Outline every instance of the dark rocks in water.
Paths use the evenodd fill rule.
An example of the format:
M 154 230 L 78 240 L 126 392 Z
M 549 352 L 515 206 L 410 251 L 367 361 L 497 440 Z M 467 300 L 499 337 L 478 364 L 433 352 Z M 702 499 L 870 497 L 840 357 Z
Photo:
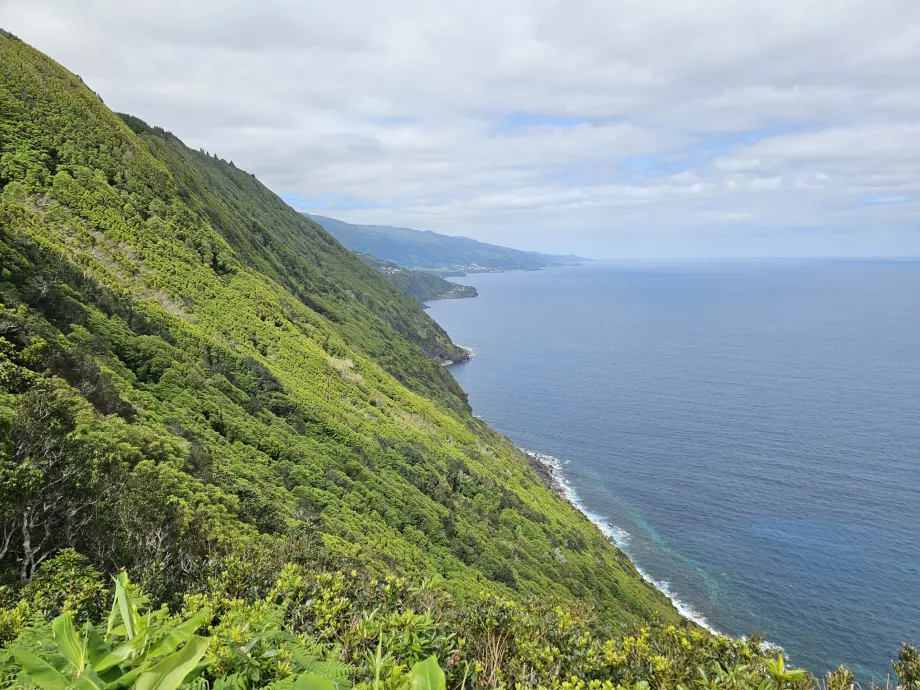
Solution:
M 559 463 L 558 459 L 550 455 L 538 453 L 522 449 L 522 451 L 528 458 L 532 467 L 537 475 L 546 486 L 557 495 L 571 503 L 571 498 L 567 489 L 559 473 Z

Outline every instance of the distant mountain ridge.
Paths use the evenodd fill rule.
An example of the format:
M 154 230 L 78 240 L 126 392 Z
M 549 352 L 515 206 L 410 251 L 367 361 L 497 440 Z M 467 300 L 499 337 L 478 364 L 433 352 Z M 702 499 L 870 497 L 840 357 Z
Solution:
M 482 242 L 466 237 L 445 235 L 428 230 L 424 231 L 407 228 L 381 225 L 358 225 L 327 217 L 305 213 L 307 217 L 321 225 L 347 248 L 361 254 L 368 254 L 378 259 L 409 268 L 445 274 L 523 270 L 537 270 L 548 266 L 582 262 L 588 260 L 574 255 L 561 256 L 515 249 Z

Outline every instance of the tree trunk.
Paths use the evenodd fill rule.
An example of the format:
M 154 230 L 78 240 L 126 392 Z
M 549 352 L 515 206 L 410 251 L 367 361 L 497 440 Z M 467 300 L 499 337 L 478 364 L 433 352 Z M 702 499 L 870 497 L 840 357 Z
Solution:
M 31 563 L 31 535 L 29 527 L 29 517 L 30 509 L 26 509 L 23 513 L 22 536 L 23 534 L 23 550 L 22 563 L 20 573 L 20 579 L 24 581 L 28 579 L 29 568 Z

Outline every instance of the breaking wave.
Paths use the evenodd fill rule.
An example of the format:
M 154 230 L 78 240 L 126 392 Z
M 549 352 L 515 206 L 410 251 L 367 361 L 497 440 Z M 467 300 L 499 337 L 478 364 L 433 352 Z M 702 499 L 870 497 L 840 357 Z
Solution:
M 655 580 L 637 564 L 629 549 L 631 535 L 625 529 L 612 523 L 609 518 L 592 511 L 584 504 L 562 472 L 562 461 L 551 455 L 538 453 L 521 448 L 523 452 L 545 468 L 550 478 L 551 488 L 567 500 L 582 513 L 614 544 L 631 558 L 639 574 L 668 598 L 683 617 L 693 621 L 714 634 L 719 634 L 707 621 L 705 617 L 683 601 L 672 591 L 668 582 Z

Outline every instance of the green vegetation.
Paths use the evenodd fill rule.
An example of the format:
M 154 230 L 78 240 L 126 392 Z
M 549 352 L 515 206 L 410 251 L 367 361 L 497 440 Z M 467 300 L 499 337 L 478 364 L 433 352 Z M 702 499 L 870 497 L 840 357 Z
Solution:
M 184 207 L 194 214 L 196 220 L 209 226 L 233 249 L 233 258 L 283 287 L 308 308 L 335 325 L 348 344 L 369 356 L 415 392 L 449 401 L 459 409 L 467 409 L 464 393 L 438 363 L 466 358 L 466 352 L 454 345 L 441 327 L 420 311 L 411 299 L 356 260 L 316 224 L 295 211 L 253 177 L 229 163 L 188 148 L 174 136 L 158 128 L 151 128 L 135 117 L 121 116 L 156 157 L 167 166 Z M 415 344 L 437 362 L 419 358 Z
M 541 594 L 594 602 L 604 623 L 620 625 L 656 618 L 677 622 L 676 612 L 583 517 L 544 487 L 519 451 L 470 415 L 462 392 L 449 374 L 418 346 L 431 336 L 453 355 L 454 347 L 415 302 L 236 167 L 185 147 L 173 136 L 111 113 L 79 79 L 13 37 L 2 36 L 0 191 L 0 382 L 3 571 L 12 584 L 29 582 L 42 562 L 62 547 L 74 547 L 105 573 L 125 566 L 149 592 L 172 602 L 201 579 L 199 564 L 267 539 L 289 554 L 308 553 L 314 561 L 357 565 L 371 573 L 442 574 L 450 592 L 467 597 L 481 589 L 502 594 Z M 413 343 L 394 327 L 417 330 Z
M 585 260 L 574 256 L 547 255 L 484 243 L 470 238 L 445 235 L 433 232 L 378 225 L 356 225 L 323 216 L 308 215 L 351 250 L 408 268 L 434 272 L 440 275 L 457 275 L 462 273 L 520 270 L 534 270 L 563 263 L 577 263 Z
M 0 686 L 33 688 L 294 688 L 298 690 L 434 688 L 458 688 L 520 685 L 568 688 L 716 687 L 799 688 L 811 680 L 749 642 L 713 636 L 687 622 L 585 518 L 544 486 L 521 451 L 470 414 L 463 392 L 438 362 L 460 352 L 414 301 L 233 164 L 189 149 L 170 134 L 108 110 L 80 79 L 9 34 L 0 37 Z M 898 660 L 908 687 L 917 680 L 917 653 L 906 646 Z
M 143 611 L 131 590 L 125 572 L 117 575 L 113 600 L 104 635 L 89 619 L 78 630 L 72 610 L 64 610 L 51 622 L 50 631 L 40 618 L 35 626 L 25 626 L 0 662 L 6 668 L 7 686 L 39 687 L 43 690 L 62 690 L 73 687 L 89 690 L 117 690 L 130 687 L 146 690 L 209 687 L 208 679 L 220 687 L 246 687 L 253 684 L 290 687 L 294 690 L 334 690 L 348 686 L 355 669 L 334 658 L 332 650 L 310 638 L 284 632 L 285 621 L 294 606 L 305 607 L 297 589 L 303 580 L 289 568 L 266 599 L 252 607 L 239 600 L 214 602 L 229 607 L 214 615 L 209 608 L 200 608 L 200 600 L 191 599 L 186 606 L 200 610 L 184 619 L 171 616 L 165 607 Z M 434 655 L 414 663 L 407 674 L 402 667 L 386 667 L 380 638 L 373 668 L 376 688 L 384 677 L 388 686 L 419 690 L 445 690 L 445 675 Z M 270 626 L 252 632 L 245 626 L 256 621 Z M 195 634 L 207 626 L 215 633 L 210 638 Z M 393 658 L 389 650 L 399 645 L 388 645 L 387 661 Z
M 433 274 L 401 267 L 393 263 L 380 260 L 368 254 L 358 254 L 359 258 L 366 264 L 380 273 L 404 292 L 421 304 L 429 300 L 470 298 L 479 295 L 474 287 L 451 282 Z
M 56 690 L 73 687 L 117 690 L 129 685 L 160 690 L 265 687 L 299 690 L 345 690 L 351 686 L 369 690 L 438 690 L 473 687 L 548 687 L 569 690 L 640 690 L 649 688 L 802 689 L 812 686 L 804 671 L 786 668 L 781 656 L 764 652 L 759 638 L 740 641 L 714 636 L 698 628 L 640 628 L 613 640 L 596 636 L 582 607 L 550 606 L 535 600 L 520 603 L 481 593 L 461 608 L 434 582 L 413 585 L 401 578 L 368 579 L 352 573 L 311 572 L 295 564 L 284 565 L 276 580 L 268 580 L 264 551 L 222 563 L 199 591 L 186 595 L 175 614 L 166 606 L 154 606 L 143 591 L 129 585 L 124 572 L 117 576 L 107 623 L 97 609 L 91 614 L 76 596 L 49 604 L 34 598 L 18 605 L 19 620 L 12 629 L 4 618 L 7 646 L 0 656 L 0 681 L 5 687 Z M 36 580 L 61 581 L 73 567 L 73 554 L 66 553 L 41 567 Z M 80 589 L 99 590 L 101 577 L 83 565 Z M 906 688 L 917 652 L 905 663 L 896 664 Z M 848 672 L 842 671 L 828 676 L 828 688 L 842 688 Z M 44 606 L 44 616 L 33 613 Z

